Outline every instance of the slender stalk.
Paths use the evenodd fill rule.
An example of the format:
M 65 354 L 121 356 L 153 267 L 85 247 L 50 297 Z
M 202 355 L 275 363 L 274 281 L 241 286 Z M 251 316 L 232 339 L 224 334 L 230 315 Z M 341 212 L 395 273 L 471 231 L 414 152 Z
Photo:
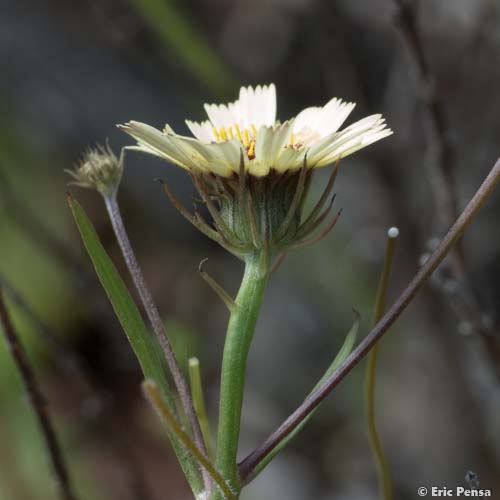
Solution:
M 230 317 L 227 331 L 222 364 L 221 385 L 216 462 L 217 468 L 233 487 L 239 489 L 239 481 L 237 467 L 237 453 L 243 397 L 246 364 L 248 354 L 263 296 L 269 275 L 269 268 L 261 263 L 268 260 L 258 255 L 252 255 L 246 259 L 245 271 L 239 291 L 235 300 L 236 306 Z
M 177 436 L 189 452 L 196 457 L 196 459 L 213 479 L 223 495 L 225 499 L 232 500 L 236 498 L 235 494 L 223 478 L 210 461 L 193 442 L 188 434 L 184 430 L 162 398 L 160 391 L 156 383 L 151 380 L 145 380 L 142 386 L 145 394 L 151 405 L 156 411 L 160 418 Z
M 0 288 L 0 321 L 6 342 L 21 378 L 26 391 L 28 395 L 28 401 L 38 421 L 45 443 L 52 467 L 60 498 L 63 500 L 76 500 L 67 468 L 61 448 L 53 425 L 46 408 L 47 403 L 38 386 L 35 375 L 23 346 L 20 341 L 9 316 L 3 297 L 2 291 Z
M 208 452 L 208 455 L 211 459 L 211 437 L 210 428 L 207 415 L 205 400 L 200 371 L 200 364 L 197 357 L 190 358 L 188 363 L 190 384 L 192 397 L 196 412 L 199 420 L 206 447 Z
M 379 343 L 376 343 L 368 355 L 368 359 L 366 371 L 365 392 L 365 408 L 368 433 L 372 449 L 373 456 L 377 466 L 379 482 L 380 498 L 387 500 L 392 500 L 393 496 L 392 484 L 390 470 L 376 426 L 375 403 L 376 370 L 377 366 Z M 391 228 L 388 233 L 384 262 L 377 291 L 374 310 L 374 325 L 380 320 L 385 310 L 385 306 L 390 272 L 391 271 L 397 235 L 399 231 L 395 228 Z
M 243 480 L 251 474 L 256 465 L 286 436 L 291 433 L 310 412 L 314 410 L 345 377 L 364 357 L 400 316 L 446 256 L 452 247 L 463 234 L 466 228 L 470 224 L 493 191 L 500 178 L 500 157 L 475 194 L 434 252 L 430 256 L 393 305 L 342 364 L 316 392 L 301 405 L 255 450 L 240 463 L 239 470 Z
M 180 398 L 183 409 L 187 417 L 193 433 L 194 442 L 204 455 L 208 457 L 200 426 L 191 397 L 189 387 L 182 373 L 169 340 L 166 333 L 165 327 L 143 275 L 133 250 L 124 225 L 115 193 L 104 196 L 105 204 L 117 239 L 126 263 L 149 320 L 161 346 Z M 211 479 L 204 468 L 200 467 L 203 477 L 205 488 L 208 493 L 211 489 Z

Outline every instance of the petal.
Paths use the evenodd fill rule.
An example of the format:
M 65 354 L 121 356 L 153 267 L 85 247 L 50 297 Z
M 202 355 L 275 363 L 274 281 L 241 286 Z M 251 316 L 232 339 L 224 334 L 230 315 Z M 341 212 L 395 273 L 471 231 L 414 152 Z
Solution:
M 200 123 L 191 121 L 189 120 L 184 121 L 194 136 L 201 141 L 207 143 L 214 142 L 216 139 L 213 131 L 212 124 L 208 120 Z
M 227 128 L 233 125 L 238 122 L 238 112 L 236 103 L 231 103 L 227 105 L 205 104 L 204 107 L 210 121 L 215 128 L 219 129 L 223 127 Z
M 355 106 L 355 103 L 347 103 L 337 98 L 333 98 L 323 107 L 312 107 L 306 108 L 297 115 L 294 121 L 294 134 L 299 134 L 304 131 L 315 131 L 322 138 L 337 131 L 347 118 Z
M 335 132 L 340 128 L 354 108 L 356 103 L 349 103 L 345 102 L 335 98 L 331 100 L 322 108 L 319 119 L 319 123 L 317 123 L 317 130 L 323 138 L 324 137 Z
M 282 125 L 277 127 L 272 127 L 262 126 L 258 131 L 255 146 L 255 161 L 259 163 L 260 165 L 268 167 L 273 167 L 282 151 L 290 141 L 293 122 L 286 122 Z
M 307 148 L 295 149 L 291 147 L 288 147 L 283 149 L 280 155 L 276 161 L 274 165 L 275 170 L 281 173 L 288 171 L 294 171 L 298 170 L 302 167 L 304 160 L 305 155 L 307 152 Z
M 199 170 L 206 172 L 210 172 L 223 177 L 229 177 L 234 173 L 239 171 L 241 154 L 241 142 L 237 139 L 233 139 L 218 143 L 214 142 L 207 144 L 193 138 L 176 135 L 169 135 L 168 138 L 173 146 L 175 146 L 185 154 L 194 166 Z M 243 155 L 244 159 L 247 156 Z
M 234 173 L 239 173 L 242 148 L 241 142 L 237 139 L 231 139 L 226 141 L 218 143 L 214 143 L 206 145 L 202 145 L 204 149 L 210 156 L 210 158 L 206 160 L 209 162 L 209 167 L 212 172 L 223 177 L 229 177 Z M 246 164 L 248 159 L 246 154 L 243 154 L 243 158 Z
M 198 172 L 212 172 L 217 175 L 228 177 L 239 167 L 239 141 L 235 140 L 219 143 L 205 144 L 196 139 L 172 134 L 164 134 L 158 130 L 145 124 L 137 122 L 130 122 L 121 127 L 136 139 L 140 145 L 135 148 L 157 155 L 191 171 Z
M 137 140 L 138 144 L 134 149 L 139 149 L 144 151 L 166 159 L 184 168 L 189 170 L 193 168 L 197 168 L 190 159 L 186 155 L 184 151 L 180 151 L 169 142 L 169 137 L 153 127 L 143 123 L 132 121 L 119 127 Z
M 309 159 L 314 163 L 326 156 L 345 143 L 350 140 L 361 135 L 366 132 L 373 130 L 373 128 L 384 124 L 384 120 L 380 114 L 376 114 L 365 118 L 351 125 L 342 131 L 331 134 L 315 142 L 310 148 Z
M 302 130 L 307 129 L 316 130 L 316 124 L 319 120 L 322 108 L 318 107 L 310 107 L 303 110 L 296 116 L 294 120 L 293 133 L 296 134 L 300 133 Z
M 269 126 L 274 125 L 276 120 L 276 90 L 274 84 L 266 86 L 257 86 L 255 89 L 251 87 L 241 87 L 239 95 L 239 99 L 237 102 L 240 122 L 238 123 L 244 128 L 250 128 L 253 124 L 257 129 L 264 125 Z
M 337 135 L 329 144 L 319 145 L 311 148 L 311 159 L 315 166 L 323 166 L 331 163 L 373 143 L 392 134 L 392 130 L 386 128 L 385 120 L 379 115 L 372 115 L 354 124 L 342 131 L 333 135 Z
M 236 139 L 234 139 L 218 143 L 205 144 L 193 138 L 176 135 L 174 136 L 168 136 L 172 143 L 187 153 L 191 159 L 199 169 L 205 172 L 210 172 L 223 177 L 228 177 L 239 170 L 241 143 Z
M 226 105 L 222 104 L 205 104 L 204 107 L 212 125 L 218 129 L 222 127 L 227 128 L 236 124 L 243 129 L 249 129 L 252 125 L 258 128 L 263 125 L 271 126 L 274 125 L 276 117 L 276 90 L 274 84 L 266 86 L 257 86 L 255 89 L 251 87 L 241 87 L 239 95 L 239 99 L 232 103 Z
M 380 140 L 393 134 L 392 129 L 384 128 L 383 130 L 366 133 L 364 136 L 343 146 L 335 151 L 334 155 L 331 155 L 318 164 L 319 167 L 327 164 L 330 164 L 338 159 L 343 158 Z

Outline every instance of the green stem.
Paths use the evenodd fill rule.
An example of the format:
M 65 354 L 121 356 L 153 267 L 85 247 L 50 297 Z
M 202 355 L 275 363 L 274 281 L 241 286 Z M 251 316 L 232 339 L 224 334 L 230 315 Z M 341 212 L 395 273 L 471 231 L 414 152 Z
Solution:
M 375 406 L 375 399 L 376 371 L 378 356 L 379 345 L 377 342 L 368 355 L 368 361 L 366 370 L 365 401 L 366 416 L 368 432 L 373 456 L 377 466 L 380 495 L 380 499 L 387 500 L 392 500 L 393 496 L 392 489 L 392 481 L 389 467 L 377 429 L 376 423 Z
M 375 344 L 368 355 L 368 363 L 366 368 L 365 397 L 366 421 L 373 457 L 377 466 L 377 470 L 380 494 L 380 499 L 387 500 L 392 500 L 392 486 L 391 475 L 380 437 L 377 430 L 377 422 L 375 416 L 375 385 L 379 344 Z
M 380 495 L 381 500 L 393 500 L 393 490 L 390 470 L 378 431 L 376 423 L 375 402 L 376 372 L 378 357 L 379 343 L 376 343 L 368 355 L 368 361 L 366 369 L 365 392 L 365 405 L 367 428 L 373 456 L 377 466 Z M 383 267 L 377 291 L 374 310 L 374 325 L 382 318 L 385 311 L 385 305 L 390 273 L 392 265 L 396 240 L 398 233 L 397 228 L 391 228 L 388 233 L 387 243 Z
M 241 285 L 235 301 L 236 306 L 231 313 L 228 325 L 222 363 L 221 386 L 216 461 L 217 468 L 234 489 L 240 490 L 237 468 L 237 454 L 244 387 L 246 362 L 269 274 L 267 259 L 261 259 L 259 255 L 252 255 L 246 259 L 245 270 Z

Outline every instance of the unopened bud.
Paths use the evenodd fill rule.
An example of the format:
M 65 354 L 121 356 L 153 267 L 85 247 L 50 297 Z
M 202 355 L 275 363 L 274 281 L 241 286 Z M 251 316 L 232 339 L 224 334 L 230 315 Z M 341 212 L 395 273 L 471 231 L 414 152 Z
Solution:
M 70 183 L 83 187 L 92 188 L 98 190 L 102 195 L 107 196 L 116 193 L 123 173 L 123 151 L 118 159 L 107 143 L 106 146 L 98 145 L 94 149 L 89 149 L 85 152 L 82 160 L 74 170 L 65 170 L 75 179 Z

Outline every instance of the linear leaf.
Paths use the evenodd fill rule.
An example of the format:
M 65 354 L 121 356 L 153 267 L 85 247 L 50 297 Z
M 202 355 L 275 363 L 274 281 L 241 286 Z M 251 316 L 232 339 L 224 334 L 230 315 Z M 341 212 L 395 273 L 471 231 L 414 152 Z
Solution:
M 355 310 L 355 317 L 353 325 L 347 334 L 343 344 L 337 354 L 333 361 L 308 396 L 309 398 L 323 383 L 342 363 L 347 357 L 353 349 L 359 329 L 361 317 Z M 247 483 L 257 476 L 306 425 L 315 412 L 314 410 L 289 434 L 272 449 L 255 468 L 252 473 L 244 482 Z
M 68 194 L 68 202 L 86 249 L 90 257 L 100 281 L 110 301 L 116 315 L 140 364 L 145 378 L 155 380 L 171 410 L 176 413 L 175 398 L 169 386 L 165 364 L 160 347 L 156 339 L 147 328 L 136 305 L 116 268 L 101 243 L 92 223 L 86 214 L 83 208 L 72 196 Z M 182 467 L 191 486 L 196 495 L 202 490 L 198 468 L 183 446 L 172 432 L 167 428 L 168 434 Z

